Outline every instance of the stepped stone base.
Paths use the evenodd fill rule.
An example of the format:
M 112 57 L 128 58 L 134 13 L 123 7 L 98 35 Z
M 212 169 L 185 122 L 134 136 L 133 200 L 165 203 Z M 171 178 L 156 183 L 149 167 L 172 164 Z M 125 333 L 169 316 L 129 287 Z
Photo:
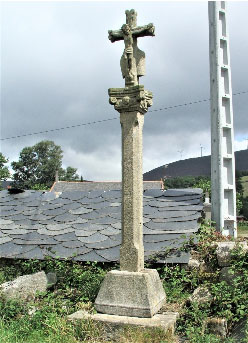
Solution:
M 103 323 L 111 327 L 122 327 L 128 325 L 140 327 L 159 327 L 166 331 L 169 330 L 173 333 L 175 328 L 176 320 L 179 315 L 177 312 L 165 312 L 161 314 L 157 314 L 150 318 L 142 318 L 136 317 L 122 316 L 103 314 L 98 313 L 96 314 L 90 314 L 84 311 L 78 311 L 68 317 L 68 319 L 73 321 L 76 320 L 87 320 L 87 319 Z
M 151 318 L 156 313 L 157 313 L 166 301 L 166 296 L 157 271 L 152 269 L 145 269 L 139 272 L 118 271 L 116 270 L 110 271 L 105 277 L 95 302 L 95 309 L 99 312 L 111 315 L 134 317 Z

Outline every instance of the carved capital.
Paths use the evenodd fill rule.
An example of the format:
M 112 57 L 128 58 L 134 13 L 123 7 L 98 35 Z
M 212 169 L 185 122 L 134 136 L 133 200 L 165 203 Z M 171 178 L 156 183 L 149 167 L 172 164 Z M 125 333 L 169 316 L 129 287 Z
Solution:
M 143 85 L 138 85 L 130 87 L 122 88 L 110 88 L 108 92 L 110 97 L 109 100 L 110 104 L 114 105 L 115 111 L 116 109 L 119 113 L 126 112 L 132 112 L 136 111 L 142 113 L 147 113 L 148 107 L 152 106 L 152 96 L 153 98 L 152 92 L 145 90 Z

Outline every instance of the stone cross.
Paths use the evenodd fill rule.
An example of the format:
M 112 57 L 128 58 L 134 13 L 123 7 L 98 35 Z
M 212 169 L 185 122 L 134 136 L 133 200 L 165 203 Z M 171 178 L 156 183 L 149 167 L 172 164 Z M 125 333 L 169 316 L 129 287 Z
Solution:
M 123 78 L 125 78 L 125 87 L 139 85 L 139 77 L 145 75 L 145 53 L 137 47 L 137 38 L 147 36 L 154 36 L 155 27 L 151 23 L 145 26 L 137 27 L 137 12 L 133 10 L 126 10 L 126 24 L 122 25 L 121 29 L 114 31 L 109 29 L 109 38 L 112 43 L 119 40 L 124 40 L 125 48 L 122 56 L 120 62 L 122 74 Z
M 98 312 L 115 315 L 135 317 L 152 317 L 161 307 L 165 301 L 165 294 L 157 270 L 144 269 L 143 222 L 143 183 L 142 160 L 142 134 L 144 119 L 144 115 L 152 104 L 152 93 L 144 89 L 144 86 L 138 84 L 138 77 L 144 74 L 144 53 L 137 48 L 137 38 L 146 35 L 154 35 L 154 28 L 152 24 L 142 27 L 136 27 L 136 11 L 126 11 L 127 23 L 118 31 L 109 31 L 109 37 L 112 42 L 123 39 L 125 43 L 125 49 L 121 61 L 121 66 L 126 88 L 109 88 L 110 102 L 120 114 L 120 119 L 122 130 L 122 242 L 120 250 L 120 270 L 110 271 L 105 277 L 95 302 L 95 307 Z

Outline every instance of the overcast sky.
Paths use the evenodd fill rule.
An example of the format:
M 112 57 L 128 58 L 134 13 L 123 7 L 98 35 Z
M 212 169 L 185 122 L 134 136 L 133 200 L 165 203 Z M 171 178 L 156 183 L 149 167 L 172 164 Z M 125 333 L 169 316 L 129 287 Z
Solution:
M 145 116 L 144 135 L 144 172 L 176 160 L 200 156 L 200 145 L 204 146 L 203 155 L 210 155 L 210 118 L 208 101 L 197 104 L 167 110 L 153 111 L 166 107 L 209 98 L 208 12 L 207 2 L 139 2 L 131 1 L 96 2 L 92 1 L 74 2 L 2 2 L 1 75 L 1 138 L 42 131 L 117 117 L 117 119 L 96 124 L 8 140 L 1 141 L 1 152 L 12 161 L 17 160 L 22 147 L 33 145 L 42 140 L 52 140 L 62 147 L 64 154 L 63 163 L 64 167 L 70 165 L 77 168 L 80 175 L 89 180 L 121 180 L 121 132 L 118 114 L 108 102 L 108 87 L 124 87 L 119 64 L 124 45 L 122 41 L 111 43 L 108 39 L 108 29 L 120 29 L 125 20 L 125 10 L 133 8 L 138 12 L 138 26 L 152 22 L 155 26 L 155 37 L 147 37 L 139 38 L 138 47 L 146 52 L 146 76 L 139 81 L 154 94 L 154 104 Z M 248 46 L 248 2 L 228 2 L 228 15 L 229 23 L 233 93 L 248 91 L 248 70 L 247 66 Z M 248 128 L 248 94 L 233 96 L 234 108 L 235 150 L 239 150 L 247 148 Z

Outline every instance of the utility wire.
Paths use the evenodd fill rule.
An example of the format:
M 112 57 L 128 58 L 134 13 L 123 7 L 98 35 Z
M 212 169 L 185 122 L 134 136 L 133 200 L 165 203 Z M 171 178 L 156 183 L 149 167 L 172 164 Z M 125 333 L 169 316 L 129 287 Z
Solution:
M 120 117 L 111 117 L 113 118 L 109 118 L 101 120 L 85 123 L 74 125 L 59 128 L 51 129 L 43 131 L 30 133 L 14 136 L 10 137 L 2 138 L 0 140 L 1 141 L 18 138 L 35 135 L 40 134 L 57 131 L 84 126 L 91 125 L 108 121 L 110 121 L 118 119 Z M 162 108 L 149 111 L 149 113 L 151 112 L 155 112 L 165 110 L 173 109 L 175 108 L 188 106 L 204 102 L 207 102 L 211 100 L 209 99 L 202 99 L 200 100 L 194 101 L 182 104 L 179 104 Z M 234 96 L 248 93 L 248 91 L 240 91 L 242 92 L 234 93 L 233 96 Z

